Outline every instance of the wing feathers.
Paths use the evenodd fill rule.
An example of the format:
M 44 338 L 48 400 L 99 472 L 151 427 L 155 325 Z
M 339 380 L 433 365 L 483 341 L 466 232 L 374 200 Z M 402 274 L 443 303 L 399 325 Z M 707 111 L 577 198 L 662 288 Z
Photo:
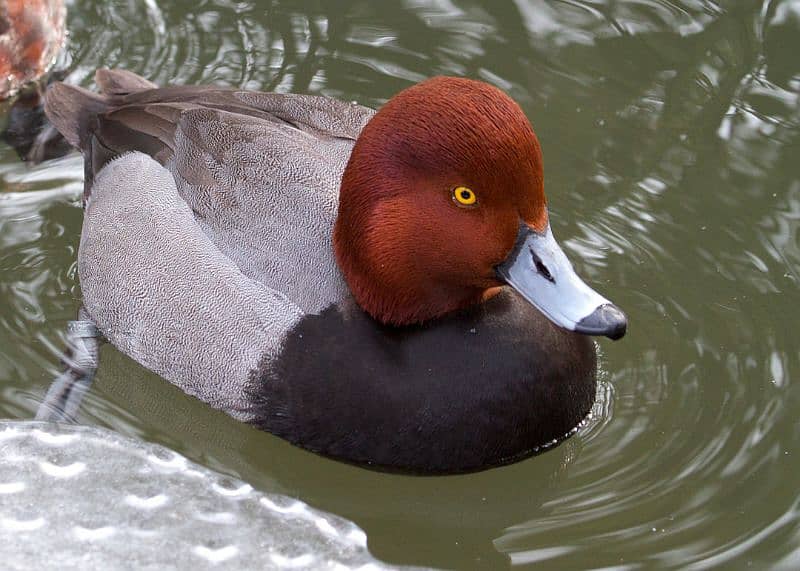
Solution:
M 98 69 L 95 74 L 95 81 L 103 94 L 110 95 L 123 95 L 139 91 L 158 88 L 157 85 L 132 72 L 120 69 L 113 70 L 105 69 Z

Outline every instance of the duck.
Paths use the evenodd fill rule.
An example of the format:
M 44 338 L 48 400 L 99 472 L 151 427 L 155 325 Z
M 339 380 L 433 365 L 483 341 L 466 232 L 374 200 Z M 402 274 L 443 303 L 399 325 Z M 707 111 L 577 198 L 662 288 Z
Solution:
M 65 32 L 66 9 L 62 0 L 0 0 L 0 100 L 15 95 L 20 89 L 43 76 L 52 65 L 64 42 Z
M 545 197 L 541 146 L 522 108 L 501 89 L 477 80 L 444 76 L 431 78 L 400 91 L 378 110 L 327 96 L 260 92 L 213 86 L 159 86 L 129 71 L 101 69 L 95 75 L 98 92 L 60 82 L 50 86 L 44 107 L 51 122 L 84 157 L 84 218 L 77 258 L 83 308 L 104 338 L 134 360 L 210 406 L 315 453 L 368 468 L 419 474 L 450 474 L 481 470 L 518 461 L 560 442 L 583 423 L 595 400 L 597 359 L 593 335 L 619 339 L 628 329 L 625 313 L 581 280 L 553 236 Z

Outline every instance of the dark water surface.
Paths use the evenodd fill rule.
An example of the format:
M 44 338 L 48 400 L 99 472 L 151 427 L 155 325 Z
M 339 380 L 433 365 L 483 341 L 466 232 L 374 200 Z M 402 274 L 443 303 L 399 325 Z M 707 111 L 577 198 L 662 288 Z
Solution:
M 793 0 L 754 2 L 409 0 L 399 1 L 80 1 L 69 5 L 68 81 L 89 85 L 96 66 L 123 66 L 160 83 L 215 83 L 270 90 L 326 94 L 378 107 L 399 89 L 437 73 L 481 78 L 508 91 L 525 109 L 542 141 L 553 229 L 582 275 L 630 314 L 629 336 L 619 342 L 599 341 L 602 383 L 594 420 L 586 430 L 552 452 L 512 466 L 464 477 L 418 478 L 374 473 L 322 459 L 227 418 L 183 394 L 106 345 L 99 375 L 81 419 L 169 446 L 210 467 L 244 478 L 260 489 L 285 493 L 352 519 L 366 530 L 373 554 L 390 562 L 465 568 L 542 565 L 549 568 L 800 568 L 800 362 L 796 334 L 800 308 L 800 2 Z M 65 321 L 74 318 L 80 296 L 75 264 L 80 225 L 81 160 L 76 154 L 32 169 L 19 162 L 12 150 L 0 145 L 0 417 L 30 418 L 55 371 Z

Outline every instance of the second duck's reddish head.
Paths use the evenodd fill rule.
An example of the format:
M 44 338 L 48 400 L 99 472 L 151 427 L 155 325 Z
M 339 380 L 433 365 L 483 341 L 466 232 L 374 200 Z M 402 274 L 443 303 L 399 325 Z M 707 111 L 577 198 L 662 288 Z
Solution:
M 45 73 L 57 54 L 63 42 L 65 30 L 65 8 L 62 0 L 0 0 L 0 99 L 12 95 L 25 84 L 35 80 Z
M 522 109 L 501 90 L 479 81 L 439 76 L 412 87 L 393 97 L 367 124 L 356 143 L 342 179 L 334 242 L 337 261 L 358 304 L 378 321 L 399 326 L 423 322 L 486 299 L 504 284 L 510 284 L 557 324 L 577 331 L 620 337 L 625 331 L 624 315 L 579 280 L 550 234 L 544 189 L 541 149 L 536 136 Z

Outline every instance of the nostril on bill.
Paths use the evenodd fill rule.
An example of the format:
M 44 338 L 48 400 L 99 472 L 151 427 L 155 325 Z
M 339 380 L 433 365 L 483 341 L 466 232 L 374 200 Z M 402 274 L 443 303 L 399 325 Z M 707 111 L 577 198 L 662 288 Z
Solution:
M 555 281 L 552 275 L 539 256 L 535 252 L 531 251 L 533 261 L 538 273 L 550 282 L 555 283 Z

